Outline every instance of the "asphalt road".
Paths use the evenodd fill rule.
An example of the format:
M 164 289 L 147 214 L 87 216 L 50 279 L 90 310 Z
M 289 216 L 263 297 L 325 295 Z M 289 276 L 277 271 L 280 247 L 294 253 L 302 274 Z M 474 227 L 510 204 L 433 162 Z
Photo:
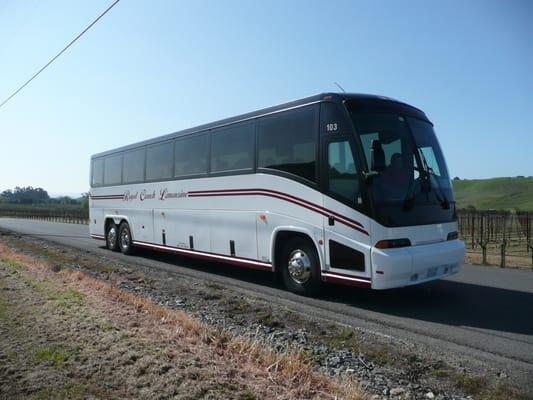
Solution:
M 381 335 L 385 335 L 419 345 L 440 354 L 455 355 L 458 360 L 466 360 L 499 368 L 524 383 L 533 381 L 533 272 L 522 270 L 503 270 L 499 268 L 465 265 L 460 273 L 450 278 L 412 287 L 385 291 L 376 291 L 332 286 L 328 287 L 319 299 L 306 298 L 289 293 L 273 282 L 269 274 L 245 270 L 224 264 L 199 262 L 185 258 L 143 251 L 139 256 L 125 256 L 105 250 L 102 242 L 89 238 L 87 225 L 80 225 L 0 218 L 0 227 L 23 234 L 35 236 L 110 257 L 133 260 L 137 263 L 174 272 L 180 275 L 198 277 L 220 282 L 284 305 L 294 311 L 351 325 Z

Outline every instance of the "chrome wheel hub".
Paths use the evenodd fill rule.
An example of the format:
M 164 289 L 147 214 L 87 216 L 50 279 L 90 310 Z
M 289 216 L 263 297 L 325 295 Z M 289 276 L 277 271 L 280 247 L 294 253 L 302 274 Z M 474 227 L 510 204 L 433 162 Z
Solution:
M 116 227 L 111 227 L 113 228 L 110 228 L 107 235 L 108 243 L 108 244 L 110 248 L 114 248 L 117 242 L 117 231 Z
M 288 269 L 289 275 L 296 283 L 301 284 L 305 283 L 310 279 L 311 275 L 311 262 L 307 254 L 303 251 L 298 249 L 291 252 L 288 262 Z
M 122 249 L 125 249 L 129 247 L 130 241 L 129 233 L 125 228 L 121 233 L 121 239 L 120 237 Z

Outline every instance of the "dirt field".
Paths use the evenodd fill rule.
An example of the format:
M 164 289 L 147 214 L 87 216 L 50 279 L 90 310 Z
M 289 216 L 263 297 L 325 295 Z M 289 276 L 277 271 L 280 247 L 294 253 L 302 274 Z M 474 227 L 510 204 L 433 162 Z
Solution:
M 58 398 L 174 398 L 178 399 L 225 398 L 253 399 L 258 398 L 363 398 L 361 391 L 348 381 L 339 382 L 312 371 L 298 354 L 281 354 L 250 341 L 232 336 L 192 319 L 182 312 L 165 309 L 142 297 L 129 293 L 77 271 L 65 269 L 16 253 L 0 242 L 0 399 L 26 398 L 43 399 Z

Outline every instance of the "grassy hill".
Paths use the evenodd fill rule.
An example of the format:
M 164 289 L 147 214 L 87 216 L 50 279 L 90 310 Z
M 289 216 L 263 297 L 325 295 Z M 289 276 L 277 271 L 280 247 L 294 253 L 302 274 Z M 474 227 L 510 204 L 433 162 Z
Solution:
M 463 180 L 454 180 L 452 183 L 458 208 L 465 208 L 469 206 L 473 206 L 477 209 L 500 209 L 533 210 L 533 177 L 506 177 L 502 178 Z

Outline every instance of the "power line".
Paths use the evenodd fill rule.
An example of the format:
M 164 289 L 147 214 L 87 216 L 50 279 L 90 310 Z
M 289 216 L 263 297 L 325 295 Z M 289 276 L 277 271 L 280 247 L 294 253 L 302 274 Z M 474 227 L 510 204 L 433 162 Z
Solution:
M 121 0 L 115 0 L 112 4 L 78 35 L 66 46 L 36 73 L 14 92 L 8 97 L 0 104 L 0 108 L 3 106 L 15 96 L 23 89 L 34 79 L 59 57 L 94 25 L 108 12 Z

